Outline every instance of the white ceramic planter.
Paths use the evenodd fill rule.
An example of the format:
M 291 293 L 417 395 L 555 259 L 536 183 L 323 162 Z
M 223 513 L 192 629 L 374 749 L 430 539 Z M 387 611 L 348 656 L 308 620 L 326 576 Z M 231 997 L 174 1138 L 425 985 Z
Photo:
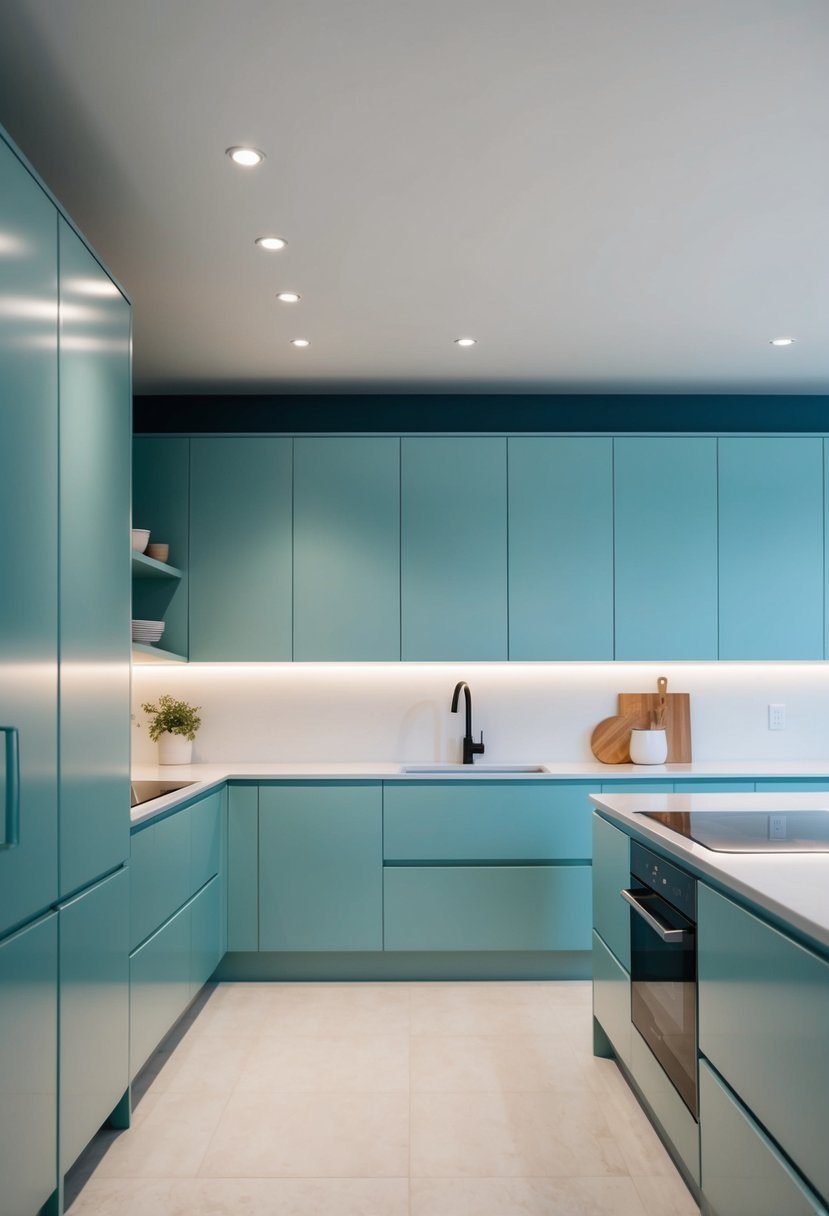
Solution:
M 651 764 L 662 764 L 666 762 L 668 749 L 666 729 L 632 729 L 630 740 L 630 756 L 633 763 L 646 765 Z
M 183 735 L 164 731 L 159 738 L 159 765 L 179 765 L 191 763 L 193 743 Z

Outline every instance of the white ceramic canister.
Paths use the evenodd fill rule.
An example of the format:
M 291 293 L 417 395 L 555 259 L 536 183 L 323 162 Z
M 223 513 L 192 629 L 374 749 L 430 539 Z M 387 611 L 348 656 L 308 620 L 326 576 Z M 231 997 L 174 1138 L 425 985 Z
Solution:
M 662 764 L 666 762 L 668 749 L 666 729 L 632 729 L 630 739 L 630 756 L 633 763 L 646 765 L 651 764 Z
M 183 735 L 170 732 L 164 732 L 159 737 L 159 765 L 179 765 L 191 763 L 193 743 Z

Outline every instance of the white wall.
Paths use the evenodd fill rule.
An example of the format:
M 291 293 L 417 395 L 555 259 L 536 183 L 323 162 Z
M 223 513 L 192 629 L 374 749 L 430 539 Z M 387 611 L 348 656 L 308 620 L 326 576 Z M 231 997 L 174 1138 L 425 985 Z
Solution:
M 459 761 L 463 719 L 449 714 L 452 688 L 459 677 L 467 680 L 473 693 L 473 725 L 476 738 L 483 727 L 487 762 L 588 761 L 590 733 L 599 720 L 616 712 L 618 691 L 655 690 L 657 675 L 668 675 L 669 690 L 691 692 L 693 748 L 695 760 L 788 760 L 829 758 L 829 665 L 818 663 L 788 664 L 477 664 L 459 664 L 203 664 L 135 667 L 133 678 L 135 720 L 145 719 L 139 704 L 166 692 L 200 705 L 203 721 L 194 752 L 194 761 L 282 762 L 299 761 L 436 762 Z M 134 763 L 154 763 L 157 750 L 143 728 L 133 730 Z M 787 730 L 771 733 L 767 727 L 767 703 L 786 703 Z

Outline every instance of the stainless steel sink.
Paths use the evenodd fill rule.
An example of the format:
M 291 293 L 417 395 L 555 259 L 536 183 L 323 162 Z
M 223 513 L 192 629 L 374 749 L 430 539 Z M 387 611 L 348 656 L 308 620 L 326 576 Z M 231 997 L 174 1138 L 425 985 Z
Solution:
M 131 807 L 136 807 L 154 799 L 194 784 L 194 781 L 175 782 L 171 781 L 139 781 L 131 781 Z
M 544 774 L 549 771 L 544 767 L 537 765 L 496 765 L 476 764 L 472 765 L 454 764 L 445 764 L 441 765 L 405 765 L 400 768 L 401 774 L 423 775 L 432 774 L 462 775 L 467 776 L 493 776 L 501 774 Z

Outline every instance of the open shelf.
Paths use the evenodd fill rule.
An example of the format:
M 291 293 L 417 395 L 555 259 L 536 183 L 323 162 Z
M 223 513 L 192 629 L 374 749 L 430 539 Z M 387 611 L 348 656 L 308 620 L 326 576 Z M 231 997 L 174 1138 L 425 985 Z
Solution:
M 187 658 L 180 654 L 165 650 L 157 646 L 132 642 L 132 660 L 134 664 L 169 663 L 176 662 L 187 663 Z
M 183 578 L 183 572 L 177 568 L 149 557 L 133 549 L 132 556 L 132 569 L 133 577 L 145 579 L 149 578 L 156 579 L 179 579 Z

